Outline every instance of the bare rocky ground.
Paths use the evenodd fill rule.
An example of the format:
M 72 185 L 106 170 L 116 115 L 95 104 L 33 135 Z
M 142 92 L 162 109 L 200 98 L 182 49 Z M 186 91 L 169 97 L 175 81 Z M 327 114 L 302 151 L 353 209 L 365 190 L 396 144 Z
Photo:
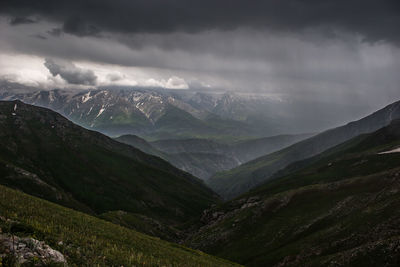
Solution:
M 67 266 L 67 262 L 63 254 L 58 251 L 53 249 L 43 241 L 40 241 L 30 237 L 20 237 L 10 234 L 0 233 L 0 266 Z

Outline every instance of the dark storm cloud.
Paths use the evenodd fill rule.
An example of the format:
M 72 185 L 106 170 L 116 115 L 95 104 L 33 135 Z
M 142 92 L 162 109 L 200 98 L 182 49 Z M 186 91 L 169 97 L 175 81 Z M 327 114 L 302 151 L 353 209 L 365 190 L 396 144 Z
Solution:
M 57 37 L 61 36 L 62 32 L 63 33 L 62 29 L 58 28 L 54 28 L 52 29 L 47 31 L 48 34 L 52 36 Z
M 94 36 L 99 34 L 100 33 L 100 29 L 96 26 L 91 24 L 85 23 L 87 22 L 80 17 L 78 16 L 74 16 L 69 18 L 64 22 L 62 30 L 67 33 L 73 34 L 79 36 Z
M 42 64 L 44 58 L 64 59 L 53 64 L 47 63 L 53 74 L 72 84 L 145 84 L 166 81 L 175 76 L 180 77 L 191 87 L 217 91 L 229 90 L 245 92 L 289 95 L 294 98 L 304 98 L 341 104 L 367 103 L 376 108 L 400 98 L 400 72 L 399 10 L 397 1 L 329 1 L 304 1 L 297 0 L 255 1 L 209 1 L 169 0 L 125 1 L 42 1 L 1 0 L 0 5 L 0 75 L 14 75 L 25 82 L 41 80 L 53 87 L 60 79 L 47 79 L 49 74 Z M 11 26 L 9 18 L 16 16 L 34 18 L 38 23 Z M 14 58 L 15 54 L 29 55 L 18 60 Z M 386 40 L 391 42 L 364 42 L 365 37 L 371 41 Z M 74 62 L 85 70 L 64 62 Z M 4 20 L 1 13 L 8 14 Z
M 63 79 L 70 84 L 85 85 L 95 85 L 96 83 L 97 77 L 92 70 L 88 70 L 77 67 L 71 63 L 65 62 L 55 62 L 54 60 L 46 58 L 44 65 L 47 67 L 50 72 L 54 77 L 58 75 Z
M 17 26 L 15 25 L 25 24 L 29 24 L 36 23 L 36 21 L 32 19 L 25 17 L 14 17 L 10 19 L 10 25 Z
M 42 40 L 47 40 L 47 37 L 44 36 L 40 34 L 34 34 L 32 35 L 31 36 L 31 37 L 36 38 Z
M 255 0 L 251 1 L 239 0 L 204 0 L 200 1 L 178 0 L 113 0 L 91 0 L 81 1 L 61 0 L 57 1 L 51 0 L 34 1 L 30 0 L 2 0 L 0 4 L 0 9 L 3 14 L 18 16 L 38 15 L 63 24 L 63 31 L 80 36 L 97 34 L 101 31 L 141 33 L 146 32 L 168 33 L 177 31 L 192 32 L 214 29 L 221 30 L 242 27 L 266 28 L 270 30 L 298 32 L 308 28 L 321 27 L 325 30 L 341 30 L 360 34 L 370 41 L 383 40 L 399 42 L 400 16 L 400 1 L 396 0 L 287 0 Z

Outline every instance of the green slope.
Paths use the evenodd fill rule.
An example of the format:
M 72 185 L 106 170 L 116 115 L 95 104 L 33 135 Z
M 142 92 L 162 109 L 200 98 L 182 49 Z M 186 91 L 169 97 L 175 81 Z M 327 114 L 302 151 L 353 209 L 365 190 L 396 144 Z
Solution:
M 18 229 L 24 229 L 25 234 L 44 241 L 52 247 L 63 253 L 67 260 L 69 266 L 235 266 L 235 264 L 198 251 L 142 234 L 137 232 L 102 220 L 49 202 L 5 187 L 0 185 L 0 226 L 4 233 L 12 225 L 18 225 Z
M 200 231 L 195 233 L 187 240 L 187 244 L 213 254 L 250 266 L 321 266 L 325 265 L 340 266 L 398 266 L 400 259 L 399 253 L 400 233 L 400 153 L 378 154 L 400 146 L 400 121 L 395 121 L 388 126 L 371 134 L 357 137 L 297 166 L 292 165 L 287 175 L 268 182 L 250 192 L 224 204 L 207 211 L 202 218 L 203 225 Z
M 174 226 L 196 219 L 203 209 L 218 201 L 217 196 L 198 179 L 174 167 L 160 158 L 148 155 L 130 146 L 118 142 L 99 133 L 87 130 L 75 125 L 60 115 L 47 109 L 16 102 L 0 102 L 0 183 L 58 203 L 94 214 L 100 214 L 111 211 L 121 210 L 146 216 Z
M 310 138 L 278 151 L 261 157 L 228 171 L 219 173 L 207 181 L 208 185 L 221 195 L 229 199 L 239 195 L 270 179 L 276 172 L 284 168 L 294 162 L 308 158 L 318 154 L 326 150 L 361 134 L 370 133 L 389 124 L 393 120 L 400 117 L 400 102 L 396 102 L 362 119 L 337 128 L 326 131 Z

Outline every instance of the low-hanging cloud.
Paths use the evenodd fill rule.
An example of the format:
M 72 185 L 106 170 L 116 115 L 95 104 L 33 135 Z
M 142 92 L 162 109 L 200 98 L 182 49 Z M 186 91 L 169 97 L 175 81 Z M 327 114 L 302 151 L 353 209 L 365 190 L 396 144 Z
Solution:
M 318 28 L 329 29 L 333 32 L 340 30 L 359 34 L 372 41 L 383 40 L 399 43 L 400 37 L 398 30 L 400 26 L 400 2 L 396 0 L 293 0 L 289 1 L 269 0 L 256 0 L 252 1 L 236 0 L 205 0 L 199 1 L 177 0 L 172 1 L 162 0 L 113 0 L 89 0 L 83 1 L 61 0 L 43 0 L 39 1 L 25 0 L 2 0 L 0 4 L 0 13 L 12 16 L 21 16 L 38 15 L 50 20 L 61 24 L 64 31 L 78 36 L 89 35 L 96 35 L 101 31 L 129 33 L 148 33 L 195 32 L 213 29 L 222 30 L 231 30 L 239 27 L 264 28 L 275 31 L 296 32 L 311 28 Z
M 126 76 L 122 74 L 117 72 L 112 72 L 114 73 L 110 73 L 106 75 L 107 80 L 111 82 L 116 82 L 124 79 L 125 77 Z
M 63 79 L 70 84 L 81 85 L 96 85 L 97 77 L 92 70 L 83 69 L 78 67 L 71 63 L 63 61 L 59 61 L 57 62 L 52 59 L 46 58 L 44 64 L 51 74 L 55 77 L 58 75 Z
M 182 78 L 175 76 L 173 76 L 167 79 L 156 80 L 158 79 L 151 78 L 144 82 L 145 87 L 146 86 L 155 87 L 159 87 L 169 89 L 189 89 L 189 86 L 186 81 Z
M 36 23 L 36 21 L 30 18 L 24 17 L 14 17 L 10 19 L 10 25 L 17 26 L 15 25 L 28 24 Z

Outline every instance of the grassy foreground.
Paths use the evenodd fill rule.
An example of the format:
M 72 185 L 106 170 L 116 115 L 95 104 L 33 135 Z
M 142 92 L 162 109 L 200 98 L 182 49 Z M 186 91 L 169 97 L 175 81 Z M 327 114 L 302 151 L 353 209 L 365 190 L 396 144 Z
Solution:
M 52 247 L 58 250 L 66 256 L 69 266 L 236 266 L 236 264 L 176 244 L 167 242 L 99 219 L 49 202 L 0 185 L 0 215 L 8 219 L 19 222 L 21 226 L 26 228 L 29 235 L 40 240 L 44 240 Z M 6 222 L 2 221 L 0 226 L 3 230 L 7 228 Z

